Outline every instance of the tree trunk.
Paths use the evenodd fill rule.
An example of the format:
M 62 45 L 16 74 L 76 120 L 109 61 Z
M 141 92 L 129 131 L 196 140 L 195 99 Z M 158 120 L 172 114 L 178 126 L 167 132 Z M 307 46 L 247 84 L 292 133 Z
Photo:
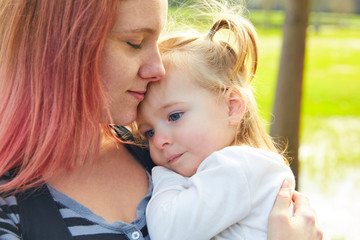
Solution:
M 355 10 L 355 12 L 356 14 L 360 14 L 360 0 L 354 0 Z
M 304 64 L 306 32 L 308 22 L 309 0 L 285 0 L 285 20 L 283 30 L 284 35 L 283 40 L 281 57 L 273 112 L 274 117 L 270 133 L 278 141 L 287 143 L 287 153 L 297 182 L 298 184 L 299 163 L 298 159 L 299 137 L 300 114 Z

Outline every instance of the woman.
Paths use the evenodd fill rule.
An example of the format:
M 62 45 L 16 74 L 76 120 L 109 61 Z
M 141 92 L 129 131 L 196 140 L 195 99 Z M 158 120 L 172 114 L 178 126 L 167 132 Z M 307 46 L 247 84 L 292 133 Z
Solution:
M 31 238 L 32 234 L 41 234 L 51 227 L 50 234 L 58 230 L 57 224 L 33 224 L 39 231 L 29 227 L 39 216 L 28 221 L 20 221 L 24 212 L 35 209 L 32 204 L 26 208 L 27 199 L 47 194 L 60 212 L 61 226 L 65 223 L 66 235 L 76 239 L 148 239 L 144 212 L 151 193 L 151 182 L 143 164 L 145 158 L 138 158 L 139 152 L 111 136 L 107 123 L 123 126 L 130 124 L 135 118 L 138 104 L 143 100 L 147 85 L 151 81 L 157 81 L 165 74 L 158 51 L 157 40 L 166 20 L 167 0 L 68 0 L 64 1 L 2 0 L 0 4 L 0 22 L 5 24 L 0 24 L 0 174 L 2 178 L 0 189 L 0 239 Z M 290 201 L 285 188 L 279 194 L 270 218 L 269 239 L 318 239 L 316 235 L 321 234 L 314 221 L 315 215 L 302 195 L 296 194 L 295 205 L 300 210 L 292 221 L 284 216 Z M 45 183 L 45 187 L 33 194 Z M 124 135 L 119 133 L 125 141 Z

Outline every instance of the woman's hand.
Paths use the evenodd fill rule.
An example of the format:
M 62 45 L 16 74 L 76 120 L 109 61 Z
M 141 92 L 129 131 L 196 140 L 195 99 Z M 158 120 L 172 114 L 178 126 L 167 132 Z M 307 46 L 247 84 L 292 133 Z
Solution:
M 323 240 L 323 233 L 317 224 L 316 215 L 315 211 L 310 206 L 308 198 L 302 194 L 295 191 L 292 198 L 294 202 L 294 216 L 289 216 L 289 207 L 291 203 L 291 190 L 288 183 L 285 180 L 278 194 L 272 210 L 269 217 L 268 234 L 268 240 Z

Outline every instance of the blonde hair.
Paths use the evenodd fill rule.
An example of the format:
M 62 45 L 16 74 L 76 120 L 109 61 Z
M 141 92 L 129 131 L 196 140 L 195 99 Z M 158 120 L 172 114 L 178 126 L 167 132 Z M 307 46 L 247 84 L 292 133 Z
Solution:
M 240 17 L 226 17 L 215 21 L 208 34 L 203 35 L 199 34 L 179 34 L 167 37 L 159 43 L 160 50 L 165 67 L 175 66 L 188 71 L 197 83 L 201 86 L 219 95 L 224 94 L 226 90 L 231 89 L 240 92 L 244 100 L 246 106 L 241 120 L 238 124 L 234 141 L 234 145 L 246 145 L 279 153 L 272 140 L 263 127 L 262 122 L 258 114 L 257 106 L 251 85 L 257 68 L 258 58 L 258 53 L 257 34 L 254 28 L 250 22 L 244 18 Z M 219 31 L 224 29 L 228 30 L 234 38 L 232 42 L 230 37 L 225 40 L 215 38 Z

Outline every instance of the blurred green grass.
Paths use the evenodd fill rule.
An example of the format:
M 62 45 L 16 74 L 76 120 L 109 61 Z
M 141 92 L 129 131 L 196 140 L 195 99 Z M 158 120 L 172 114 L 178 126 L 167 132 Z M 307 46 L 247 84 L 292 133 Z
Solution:
M 360 31 L 337 29 L 316 33 L 310 31 L 308 34 L 304 74 L 302 108 L 302 116 L 308 116 L 326 117 L 333 116 L 360 116 L 360 50 Z M 260 49 L 259 66 L 256 79 L 255 88 L 257 92 L 257 100 L 265 119 L 269 119 L 271 114 L 281 50 L 281 33 L 276 33 L 272 30 L 259 30 L 259 41 Z

